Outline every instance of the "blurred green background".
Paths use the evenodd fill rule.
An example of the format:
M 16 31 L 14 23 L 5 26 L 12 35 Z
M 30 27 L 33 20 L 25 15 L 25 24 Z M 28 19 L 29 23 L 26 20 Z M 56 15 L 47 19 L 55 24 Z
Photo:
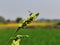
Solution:
M 24 29 L 18 30 L 20 31 L 16 34 L 27 35 L 29 35 L 31 37 L 22 39 L 21 44 L 22 45 L 60 45 L 60 29 L 52 28 L 34 28 L 36 29 L 31 28 L 31 30 L 29 27 L 28 29 Z M 3 29 L 1 30 L 0 28 L 0 45 L 6 45 L 6 43 L 7 43 L 9 38 L 16 30 L 17 29 Z M 12 41 L 9 42 L 10 44 L 7 45 L 10 45 L 11 44 Z

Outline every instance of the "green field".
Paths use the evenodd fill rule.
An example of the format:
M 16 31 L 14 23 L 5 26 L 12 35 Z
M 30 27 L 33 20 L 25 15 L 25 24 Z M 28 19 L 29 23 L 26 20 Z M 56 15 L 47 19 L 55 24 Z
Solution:
M 17 34 L 27 35 L 31 36 L 28 38 L 24 38 L 21 43 L 21 45 L 60 45 L 60 29 L 56 29 L 52 28 L 48 29 L 50 28 L 37 28 L 35 29 L 21 29 Z M 17 30 L 15 29 L 0 29 L 0 45 L 6 45 L 7 42 L 9 38 L 14 32 L 15 31 Z M 9 45 L 9 44 L 8 43 L 8 45 Z

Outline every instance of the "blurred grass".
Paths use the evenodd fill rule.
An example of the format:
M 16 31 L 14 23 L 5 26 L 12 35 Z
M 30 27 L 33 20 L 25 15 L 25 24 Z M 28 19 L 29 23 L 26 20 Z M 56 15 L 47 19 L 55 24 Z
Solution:
M 51 22 L 47 23 L 49 22 L 34 22 L 27 25 L 28 26 L 33 26 L 42 27 L 54 25 L 56 23 Z M 8 27 L 17 27 L 22 23 L 11 23 L 7 24 L 0 24 L 0 28 L 5 27 L 5 28 Z
M 29 35 L 31 37 L 28 38 L 24 38 L 21 43 L 21 45 L 60 45 L 60 29 L 48 28 L 37 28 L 33 29 L 24 29 L 18 30 L 20 31 L 16 34 Z M 12 35 L 15 30 L 16 32 L 16 29 L 0 29 L 0 45 L 5 45 L 7 42 L 10 36 L 11 35 Z M 9 44 L 8 43 L 8 45 L 9 45 Z

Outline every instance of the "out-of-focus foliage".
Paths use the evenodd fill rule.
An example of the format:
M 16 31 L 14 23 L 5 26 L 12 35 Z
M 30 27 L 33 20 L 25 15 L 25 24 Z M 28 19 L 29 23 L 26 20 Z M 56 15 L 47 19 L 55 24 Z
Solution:
M 6 19 L 3 16 L 0 16 L 0 23 L 18 23 L 21 22 L 23 20 L 23 18 L 19 17 L 16 18 L 15 20 L 12 19 L 12 20 L 9 19 Z M 60 19 L 44 19 L 45 18 L 37 19 L 35 22 L 48 22 L 49 24 L 50 22 L 59 23 L 60 22 Z M 13 21 L 12 20 L 13 20 Z
M 34 29 L 36 28 L 32 29 L 31 28 L 29 29 L 22 29 L 16 33 L 18 34 L 25 35 L 29 35 L 29 38 L 26 38 L 22 39 L 21 44 L 22 45 L 60 45 L 60 41 L 59 43 L 60 39 L 60 29 L 58 29 L 52 28 L 54 29 L 46 28 L 38 28 Z M 0 45 L 6 45 L 7 42 L 10 36 L 11 35 L 12 35 L 15 30 L 16 32 L 16 29 L 0 29 Z M 12 40 L 11 42 L 10 40 L 10 44 L 7 45 L 11 45 Z
M 17 17 L 16 20 L 17 24 L 18 23 L 23 20 L 22 19 L 21 17 Z
M 60 19 L 47 19 L 41 18 L 43 19 L 38 19 L 35 21 L 27 25 L 27 28 L 31 28 L 42 27 L 55 28 L 60 28 Z M 18 16 L 15 20 L 5 19 L 4 17 L 0 16 L 0 28 L 3 27 L 18 27 L 19 24 L 23 22 L 23 18 L 19 17 Z
M 60 19 L 48 19 L 40 18 L 42 19 L 37 19 L 38 22 L 60 22 Z
M 4 23 L 5 22 L 5 18 L 2 16 L 0 16 L 0 23 Z
M 59 25 L 60 25 L 60 21 L 59 23 L 56 24 Z

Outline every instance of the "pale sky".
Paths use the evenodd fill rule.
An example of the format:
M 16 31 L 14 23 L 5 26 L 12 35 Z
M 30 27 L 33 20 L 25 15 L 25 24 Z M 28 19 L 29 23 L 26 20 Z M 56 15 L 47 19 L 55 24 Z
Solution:
M 60 0 L 0 0 L 0 16 L 2 16 L 6 18 L 6 19 L 10 19 L 13 20 L 18 17 L 20 17 L 24 18 L 24 19 L 28 17 L 29 14 L 28 11 L 35 12 L 39 12 L 40 14 L 41 15 L 37 18 L 41 18 L 52 19 L 60 19 Z

